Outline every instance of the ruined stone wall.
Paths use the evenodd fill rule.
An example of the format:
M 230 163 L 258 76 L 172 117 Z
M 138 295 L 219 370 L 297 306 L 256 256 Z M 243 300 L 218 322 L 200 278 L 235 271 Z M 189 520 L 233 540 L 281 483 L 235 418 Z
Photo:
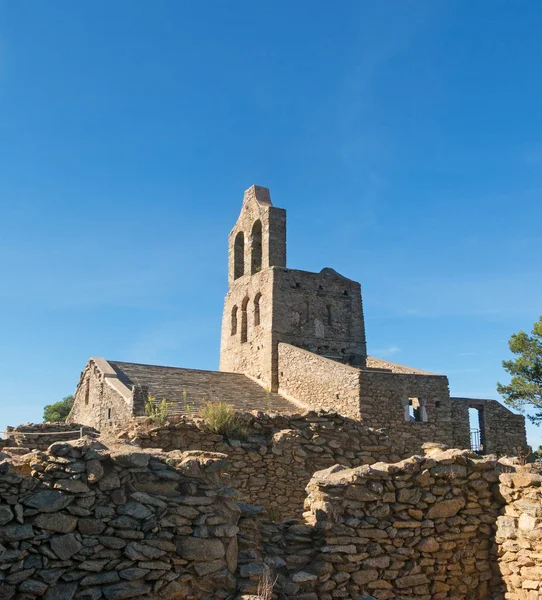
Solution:
M 492 492 L 498 478 L 495 460 L 477 460 L 472 452 L 452 450 L 433 453 L 426 457 L 413 457 L 396 464 L 379 464 L 351 469 L 334 468 L 315 474 L 308 487 L 307 508 L 316 529 L 320 531 L 322 537 L 318 555 L 295 574 L 290 567 L 289 577 L 299 588 L 296 593 L 313 595 L 287 597 L 304 597 L 325 600 L 336 598 L 358 599 L 366 593 L 380 600 L 503 599 L 503 585 L 496 567 L 493 540 L 501 504 Z
M 521 467 L 518 473 L 504 473 L 500 475 L 500 492 L 507 504 L 504 514 L 498 518 L 496 538 L 499 554 L 499 570 L 507 588 L 506 600 L 538 600 L 542 595 L 542 477 L 539 471 L 530 472 L 530 467 Z
M 524 415 L 516 415 L 498 402 L 494 400 L 485 400 L 483 413 L 484 415 L 484 429 L 486 446 L 484 450 L 487 453 L 494 453 L 504 455 L 516 455 L 518 447 L 525 448 L 527 444 L 526 438 L 525 419 Z
M 515 414 L 497 401 L 488 399 L 461 398 L 451 397 L 453 426 L 453 442 L 456 447 L 470 447 L 470 431 L 469 408 L 476 408 L 479 412 L 479 421 L 480 439 L 483 453 L 488 454 L 506 455 L 513 456 L 518 454 L 518 448 L 526 449 L 527 443 L 524 416 Z
M 74 405 L 67 419 L 67 424 L 82 423 L 101 431 L 111 427 L 127 423 L 133 416 L 133 396 L 131 391 L 117 379 L 115 372 L 104 359 L 94 358 L 89 361 L 81 374 L 79 383 L 76 391 Z
M 74 440 L 86 435 L 97 436 L 98 432 L 93 428 L 74 423 L 70 424 L 63 422 L 52 423 L 28 424 L 15 427 L 7 427 L 7 439 L 3 440 L 5 447 L 22 447 L 30 449 L 46 450 L 53 442 L 60 441 Z
M 53 444 L 47 453 L 31 453 L 19 458 L 0 454 L 0 599 L 5 600 L 42 597 L 46 600 L 146 598 L 150 600 L 165 598 L 215 599 L 229 597 L 236 589 L 238 507 L 232 502 L 231 491 L 221 486 L 213 473 L 220 468 L 221 458 L 189 454 L 177 457 L 148 454 L 129 447 L 110 451 L 96 442 L 83 441 Z
M 359 398 L 360 391 L 359 378 L 359 370 L 341 363 L 327 359 L 289 344 L 281 343 L 278 348 L 279 393 L 286 397 L 294 398 L 302 402 L 309 407 L 315 409 L 321 408 L 336 411 L 353 419 L 360 419 Z
M 471 444 L 470 433 L 469 410 L 469 404 L 462 399 L 452 398 L 451 399 L 452 433 L 453 447 L 460 448 L 470 448 Z
M 443 376 L 433 376 L 414 374 L 381 372 L 355 368 L 336 362 L 287 344 L 279 344 L 279 390 L 284 396 L 295 398 L 314 408 L 319 406 L 338 411 L 354 419 L 359 418 L 369 427 L 386 429 L 396 454 L 406 456 L 420 452 L 424 442 L 431 442 L 453 445 L 453 428 L 447 378 Z M 415 422 L 405 421 L 404 397 L 424 398 L 428 422 Z
M 394 455 L 385 434 L 369 429 L 358 421 L 354 421 L 333 413 L 319 412 L 290 416 L 246 415 L 248 434 L 246 440 L 235 440 L 207 432 L 202 422 L 185 418 L 179 424 L 155 428 L 147 432 L 141 426 L 126 437 L 144 448 L 160 448 L 165 451 L 178 450 L 202 450 L 224 453 L 228 458 L 228 465 L 222 476 L 224 481 L 239 491 L 243 501 L 260 505 L 270 511 L 277 519 L 300 518 L 303 511 L 303 503 L 306 495 L 305 488 L 314 472 L 338 464 L 350 467 L 372 463 L 382 460 L 398 460 L 399 456 Z
M 424 442 L 432 442 L 453 446 L 453 426 L 447 378 L 445 376 L 398 373 L 385 373 L 360 370 L 360 409 L 361 417 L 368 426 L 379 428 L 385 427 L 394 448 L 403 456 L 408 456 L 420 452 Z M 423 398 L 427 417 L 427 422 L 406 421 L 403 400 L 410 398 Z

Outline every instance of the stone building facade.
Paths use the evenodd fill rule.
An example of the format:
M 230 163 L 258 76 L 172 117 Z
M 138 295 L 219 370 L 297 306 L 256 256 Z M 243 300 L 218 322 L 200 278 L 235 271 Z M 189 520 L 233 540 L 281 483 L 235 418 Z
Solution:
M 304 410 L 326 409 L 363 422 L 365 426 L 385 429 L 398 455 L 406 456 L 419 452 L 424 442 L 433 442 L 461 448 L 471 448 L 469 409 L 479 410 L 478 451 L 513 455 L 526 444 L 524 417 L 514 414 L 496 401 L 450 397 L 447 377 L 368 356 L 360 284 L 327 267 L 316 273 L 290 269 L 286 262 L 286 211 L 273 206 L 268 188 L 253 186 L 245 192 L 240 215 L 229 236 L 228 265 L 228 290 L 224 304 L 219 372 L 133 364 L 94 358 L 90 360 L 81 376 L 70 421 L 101 429 L 117 425 L 144 412 L 148 395 L 165 399 L 172 404 L 174 413 L 197 412 L 203 403 L 211 399 L 222 400 L 241 410 L 294 413 Z

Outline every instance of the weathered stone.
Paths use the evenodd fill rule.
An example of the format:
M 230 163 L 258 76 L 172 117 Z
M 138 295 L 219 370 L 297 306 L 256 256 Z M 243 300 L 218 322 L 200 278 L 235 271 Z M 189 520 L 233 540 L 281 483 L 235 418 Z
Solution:
M 119 575 L 116 571 L 107 571 L 99 573 L 92 575 L 88 575 L 81 580 L 81 585 L 86 586 L 93 586 L 109 584 L 118 582 L 120 580 Z
M 459 510 L 465 506 L 465 500 L 461 498 L 453 498 L 455 499 L 444 500 L 433 504 L 429 509 L 427 513 L 427 518 L 430 519 L 446 518 L 455 516 L 459 511 Z
M 62 479 L 55 482 L 54 487 L 64 492 L 67 492 L 75 494 L 86 493 L 90 491 L 89 487 L 79 479 Z
M 35 520 L 35 525 L 40 528 L 51 531 L 62 533 L 71 533 L 75 528 L 78 521 L 76 517 L 63 513 L 58 512 L 56 513 L 43 513 L 38 515 Z
M 29 539 L 33 537 L 34 533 L 33 529 L 31 525 L 26 524 L 24 525 L 9 525 L 0 527 L 0 542 L 4 541 L 11 542 Z
M 47 584 L 41 581 L 34 579 L 28 579 L 19 584 L 19 591 L 24 593 L 28 593 L 34 596 L 42 596 L 48 588 Z
M 73 557 L 82 548 L 82 544 L 78 541 L 73 533 L 69 533 L 65 535 L 52 537 L 50 542 L 51 548 L 56 555 L 61 560 L 67 560 Z
M 364 569 L 359 571 L 352 573 L 352 578 L 357 585 L 363 586 L 372 581 L 378 580 L 379 576 L 377 569 Z
M 135 581 L 133 582 L 123 582 L 111 586 L 107 586 L 102 589 L 103 594 L 107 600 L 123 600 L 129 598 L 141 598 L 150 593 L 153 587 L 143 582 Z
M 225 556 L 225 549 L 223 543 L 217 540 L 189 537 L 185 538 L 181 538 L 177 543 L 177 550 L 180 556 L 188 560 L 214 560 Z
M 3 526 L 13 520 L 14 516 L 13 512 L 9 506 L 1 505 L 0 506 L 0 526 Z
M 100 461 L 96 459 L 91 459 L 86 462 L 87 479 L 90 484 L 97 483 L 103 477 L 104 471 Z
M 405 588 L 423 585 L 430 583 L 426 575 L 422 574 L 415 575 L 408 575 L 404 577 L 400 577 L 395 580 L 395 585 L 400 588 Z
M 73 600 L 77 587 L 77 583 L 61 583 L 51 586 L 47 591 L 43 597 L 44 600 Z
M 120 514 L 127 515 L 139 519 L 146 519 L 153 515 L 153 512 L 141 503 L 133 501 L 131 501 L 121 506 L 120 506 L 117 512 Z

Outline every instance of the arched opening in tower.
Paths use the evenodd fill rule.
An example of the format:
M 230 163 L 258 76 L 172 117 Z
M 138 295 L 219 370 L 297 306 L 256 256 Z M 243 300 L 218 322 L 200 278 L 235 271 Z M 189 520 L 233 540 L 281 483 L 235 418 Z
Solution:
M 261 271 L 262 265 L 262 224 L 260 220 L 257 220 L 254 224 L 252 228 L 251 237 L 251 274 L 255 274 Z
M 234 280 L 244 275 L 244 232 L 240 232 L 235 236 L 234 249 Z

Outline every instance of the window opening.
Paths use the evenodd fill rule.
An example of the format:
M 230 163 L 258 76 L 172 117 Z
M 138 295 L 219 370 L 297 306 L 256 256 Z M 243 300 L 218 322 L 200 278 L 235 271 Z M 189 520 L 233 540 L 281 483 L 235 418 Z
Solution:
M 423 398 L 410 397 L 402 399 L 405 420 L 409 422 L 427 422 L 428 419 L 425 402 Z
M 482 420 L 482 409 L 477 407 L 469 407 L 469 417 L 470 439 L 471 450 L 475 452 L 484 452 L 484 446 Z
M 251 252 L 251 274 L 254 274 L 260 272 L 262 267 L 262 224 L 260 220 L 258 220 L 253 224 L 251 239 L 252 243 Z
M 244 232 L 239 232 L 235 238 L 234 247 L 234 280 L 244 275 Z
M 247 307 L 249 300 L 247 296 L 243 301 L 241 309 L 241 343 L 247 342 L 248 336 L 248 326 L 247 311 Z
M 259 326 L 260 324 L 260 304 L 261 294 L 259 293 L 255 296 L 254 301 L 254 326 Z
M 231 322 L 231 335 L 236 335 L 237 331 L 237 318 L 238 308 L 236 304 L 232 309 Z

